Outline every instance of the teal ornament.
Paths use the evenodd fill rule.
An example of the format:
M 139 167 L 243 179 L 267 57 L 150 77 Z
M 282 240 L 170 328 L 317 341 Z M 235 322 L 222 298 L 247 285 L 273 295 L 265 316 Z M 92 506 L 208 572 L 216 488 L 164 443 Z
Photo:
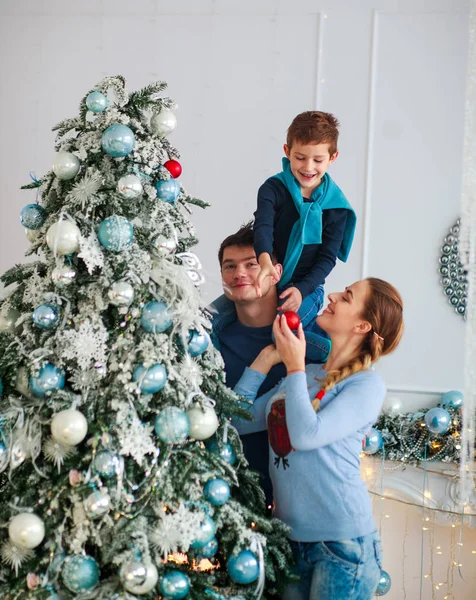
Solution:
M 49 392 L 63 389 L 65 381 L 65 375 L 63 371 L 48 362 L 47 364 L 40 369 L 38 376 L 30 376 L 30 388 L 34 395 L 41 397 L 44 397 Z
M 102 136 L 102 148 L 105 153 L 113 157 L 113 158 L 124 157 L 130 154 L 134 147 L 135 141 L 134 133 L 128 126 L 121 124 L 113 124 L 105 130 Z
M 100 91 L 97 90 L 92 92 L 87 96 L 86 101 L 86 107 L 94 113 L 101 113 L 106 109 L 108 105 L 108 101 L 106 96 Z
M 32 230 L 37 230 L 42 227 L 46 220 L 46 213 L 44 209 L 37 204 L 28 204 L 21 210 L 20 217 L 21 224 L 27 229 Z
M 204 496 L 212 505 L 217 506 L 221 506 L 227 502 L 230 497 L 230 488 L 228 483 L 224 480 L 220 478 L 216 478 L 208 481 L 204 488 Z
M 60 318 L 60 311 L 59 307 L 55 304 L 50 303 L 46 303 L 37 307 L 34 311 L 32 315 L 33 322 L 38 328 L 46 330 L 53 329 L 58 325 Z
M 374 454 L 378 452 L 383 446 L 383 439 L 382 435 L 378 429 L 372 428 L 369 433 L 366 437 L 365 441 L 365 445 L 363 449 L 364 453 L 369 454 Z
M 186 412 L 174 406 L 167 407 L 159 412 L 155 421 L 155 431 L 160 440 L 166 443 L 180 443 L 186 440 L 190 432 L 190 422 Z
M 188 352 L 190 356 L 195 357 L 199 356 L 204 353 L 207 349 L 209 345 L 210 339 L 207 333 L 200 333 L 195 330 L 190 331 L 191 337 L 188 343 Z
M 180 185 L 177 180 L 170 178 L 172 179 L 166 180 L 159 180 L 156 184 L 157 197 L 161 200 L 167 203 L 173 203 L 178 197 L 180 193 Z
M 463 393 L 455 390 L 452 390 L 447 392 L 443 395 L 441 400 L 441 404 L 444 408 L 448 407 L 456 409 L 462 407 L 464 398 Z
M 414 422 L 416 421 L 424 418 L 424 413 L 420 411 L 416 411 L 418 412 L 413 413 L 410 420 L 412 421 L 410 422 Z
M 228 559 L 227 568 L 230 578 L 235 582 L 241 584 L 249 584 L 255 581 L 259 575 L 259 563 L 254 553 L 249 550 L 243 550 L 236 556 L 232 556 Z
M 200 531 L 197 538 L 191 543 L 191 548 L 196 549 L 200 549 L 211 541 L 211 539 L 215 536 L 216 530 L 216 525 L 210 516 L 206 515 L 204 519 L 200 525 Z
M 220 448 L 216 439 L 213 439 L 206 443 L 207 450 L 215 454 L 219 455 L 221 459 L 228 463 L 228 464 L 233 465 L 236 463 L 237 458 L 233 448 L 229 442 L 227 442 Z
M 383 596 L 387 594 L 391 588 L 391 577 L 386 571 L 382 570 L 380 576 L 377 588 L 375 594 L 377 596 Z
M 89 591 L 95 588 L 99 581 L 100 571 L 97 563 L 91 556 L 79 554 L 67 558 L 64 563 L 62 571 L 62 578 L 65 585 L 70 591 L 76 594 Z
M 118 455 L 109 450 L 105 449 L 97 452 L 94 457 L 92 465 L 94 473 L 105 479 L 109 479 L 115 477 L 119 473 L 120 467 L 120 459 Z
M 165 386 L 167 379 L 167 373 L 165 368 L 161 363 L 157 363 L 146 369 L 141 365 L 137 366 L 133 373 L 133 381 L 138 382 L 141 392 L 151 394 L 158 392 Z
M 170 316 L 169 310 L 166 304 L 162 302 L 152 301 L 145 305 L 141 317 L 141 326 L 147 331 L 153 333 L 161 333 L 170 328 L 173 322 Z
M 443 434 L 447 432 L 451 424 L 451 417 L 447 410 L 443 408 L 435 407 L 429 410 L 425 415 L 424 420 L 427 427 L 430 432 L 436 434 Z
M 0 440 L 0 465 L 2 464 L 8 453 L 8 450 L 6 444 L 5 445 L 4 441 Z
M 124 217 L 116 215 L 114 215 L 105 219 L 100 224 L 98 230 L 98 239 L 102 246 L 111 251 L 116 252 L 121 252 L 131 245 L 134 234 L 133 224 Z
M 215 555 L 218 550 L 218 542 L 216 537 L 213 537 L 210 541 L 199 549 L 199 554 L 200 558 L 205 558 L 210 559 Z
M 1 379 L 0 380 L 0 397 L 2 396 L 3 392 L 3 383 Z
M 174 570 L 167 573 L 162 579 L 160 583 L 160 589 L 163 596 L 169 600 L 180 600 L 184 598 L 188 595 L 190 588 L 190 581 L 187 575 L 178 570 Z

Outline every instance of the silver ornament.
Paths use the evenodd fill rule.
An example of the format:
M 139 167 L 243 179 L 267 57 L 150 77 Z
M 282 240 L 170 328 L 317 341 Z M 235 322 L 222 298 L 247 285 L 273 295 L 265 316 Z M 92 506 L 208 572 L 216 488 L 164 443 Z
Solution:
M 79 172 L 80 166 L 80 162 L 78 158 L 73 154 L 69 152 L 61 151 L 56 154 L 53 165 L 53 170 L 55 174 L 59 179 L 66 180 L 72 179 Z
M 178 240 L 176 234 L 173 238 L 168 238 L 162 235 L 160 235 L 154 240 L 153 244 L 155 248 L 160 256 L 165 256 L 169 255 L 173 253 L 177 250 L 178 244 Z
M 25 228 L 25 232 L 27 240 L 31 243 L 32 243 L 36 242 L 40 235 L 40 231 L 36 230 Z
M 118 182 L 117 188 L 119 193 L 123 198 L 128 199 L 133 199 L 138 197 L 142 194 L 143 190 L 142 183 L 140 177 L 131 173 L 120 178 Z
M 122 566 L 120 572 L 120 577 L 122 581 L 126 588 L 136 586 L 140 586 L 146 581 L 147 577 L 147 568 L 145 564 L 139 561 L 132 561 L 134 562 L 127 563 Z
M 146 578 L 144 582 L 140 584 L 134 584 L 130 583 L 124 584 L 125 589 L 130 592 L 136 595 L 145 595 L 155 588 L 158 580 L 158 572 L 156 566 L 152 563 L 146 563 Z
M 125 281 L 120 281 L 113 283 L 108 292 L 108 296 L 111 304 L 115 306 L 129 306 L 133 302 L 134 298 L 134 290 L 131 284 Z
M 402 414 L 403 410 L 403 404 L 401 400 L 397 397 L 393 396 L 390 396 L 385 399 L 383 406 L 383 412 L 389 416 L 394 417 Z
M 171 133 L 175 129 L 177 122 L 176 116 L 171 110 L 167 109 L 162 109 L 159 113 L 155 113 L 152 117 L 150 123 L 150 127 L 153 132 L 154 133 L 160 136 L 166 136 Z
M 439 265 L 440 283 L 450 305 L 454 308 L 456 312 L 466 318 L 467 290 L 468 285 L 467 274 L 461 261 L 459 254 L 459 241 L 460 219 L 458 219 L 444 239 L 439 260 L 440 266 Z
M 62 288 L 67 286 L 71 284 L 75 280 L 76 276 L 76 271 L 73 267 L 66 265 L 54 268 L 51 274 L 52 281 L 58 288 Z
M 84 501 L 84 508 L 87 516 L 91 519 L 95 519 L 100 518 L 109 512 L 111 505 L 111 499 L 109 495 L 101 491 L 96 490 L 87 497 Z
M 16 322 L 20 316 L 20 313 L 14 308 L 8 308 L 10 309 L 5 309 L 0 312 L 0 332 L 9 332 L 13 333 L 19 330 L 21 328 L 15 326 Z

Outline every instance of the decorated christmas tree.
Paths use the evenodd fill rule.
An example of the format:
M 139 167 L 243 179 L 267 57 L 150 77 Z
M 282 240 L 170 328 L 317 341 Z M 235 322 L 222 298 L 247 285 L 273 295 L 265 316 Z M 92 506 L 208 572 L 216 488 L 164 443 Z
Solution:
M 59 122 L 53 171 L 23 187 L 36 190 L 36 201 L 24 207 L 20 217 L 36 260 L 15 266 L 1 277 L 7 292 L 0 306 L 0 519 L 0 597 L 5 600 L 31 598 L 133 600 L 137 598 L 254 598 L 274 592 L 287 571 L 290 558 L 284 525 L 268 517 L 256 474 L 248 469 L 238 435 L 230 420 L 248 414 L 240 399 L 225 385 L 220 355 L 209 342 L 210 316 L 200 301 L 199 286 L 203 281 L 199 259 L 190 250 L 196 241 L 192 224 L 187 220 L 191 205 L 207 205 L 186 193 L 178 181 L 181 171 L 178 152 L 166 137 L 176 128 L 175 103 L 162 95 L 166 85 L 160 82 L 128 95 L 123 77 L 105 78 L 81 100 L 79 116 Z

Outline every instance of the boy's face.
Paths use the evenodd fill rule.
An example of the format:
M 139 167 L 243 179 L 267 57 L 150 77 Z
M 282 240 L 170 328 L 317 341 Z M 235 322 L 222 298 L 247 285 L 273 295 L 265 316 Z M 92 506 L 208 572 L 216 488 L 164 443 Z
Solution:
M 300 185 L 303 196 L 310 197 L 311 193 L 320 185 L 323 176 L 326 172 L 329 166 L 338 157 L 338 151 L 331 156 L 329 152 L 329 145 L 325 143 L 318 144 L 314 143 L 305 144 L 295 141 L 290 149 L 285 143 L 284 148 L 285 154 L 290 161 L 291 170 Z

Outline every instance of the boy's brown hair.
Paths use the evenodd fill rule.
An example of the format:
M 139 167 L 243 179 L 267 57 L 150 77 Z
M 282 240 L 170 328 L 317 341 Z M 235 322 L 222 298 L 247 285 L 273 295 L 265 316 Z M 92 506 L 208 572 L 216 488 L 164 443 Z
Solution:
M 319 111 L 306 111 L 296 116 L 289 127 L 287 133 L 287 145 L 290 150 L 294 142 L 299 142 L 303 144 L 311 144 L 309 143 L 321 144 L 326 143 L 329 147 L 330 157 L 337 152 L 337 145 L 339 133 L 339 122 L 332 114 Z

